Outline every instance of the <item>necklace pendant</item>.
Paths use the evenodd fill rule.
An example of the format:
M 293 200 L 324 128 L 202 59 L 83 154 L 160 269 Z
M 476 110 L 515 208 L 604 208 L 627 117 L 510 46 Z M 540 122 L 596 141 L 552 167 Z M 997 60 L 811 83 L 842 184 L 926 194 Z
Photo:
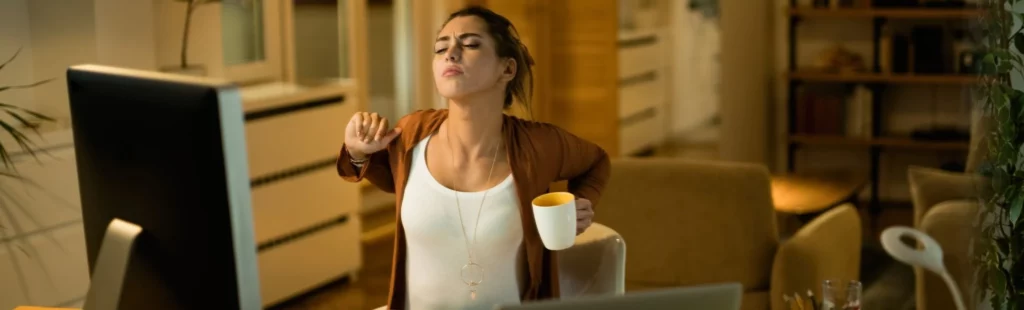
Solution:
M 475 289 L 471 289 L 470 292 L 470 299 L 472 300 L 476 300 L 477 294 Z

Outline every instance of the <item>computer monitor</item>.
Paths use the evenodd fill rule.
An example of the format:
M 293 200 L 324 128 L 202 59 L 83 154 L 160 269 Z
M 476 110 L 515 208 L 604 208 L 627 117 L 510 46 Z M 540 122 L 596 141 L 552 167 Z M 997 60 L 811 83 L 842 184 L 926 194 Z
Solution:
M 177 75 L 92 65 L 79 65 L 67 69 L 67 80 L 87 251 L 92 281 L 84 306 L 85 310 L 131 309 L 262 309 L 252 217 L 242 104 L 239 92 L 232 83 Z

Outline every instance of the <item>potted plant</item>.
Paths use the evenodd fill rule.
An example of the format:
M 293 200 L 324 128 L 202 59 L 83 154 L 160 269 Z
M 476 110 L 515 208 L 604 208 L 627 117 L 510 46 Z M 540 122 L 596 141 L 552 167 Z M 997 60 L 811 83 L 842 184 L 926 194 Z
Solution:
M 985 180 L 979 189 L 983 193 L 981 213 L 977 221 L 980 235 L 976 236 L 973 249 L 976 265 L 976 300 L 982 307 L 994 309 L 1024 309 L 1024 215 L 1024 119 L 1024 85 L 1014 85 L 1010 76 L 1024 72 L 1024 27 L 1019 26 L 1024 20 L 1024 12 L 1015 12 L 1012 8 L 1024 0 L 980 0 L 979 5 L 986 11 L 977 22 L 985 55 L 982 59 L 979 81 L 975 98 L 987 117 L 993 121 L 985 137 L 988 147 L 986 159 L 980 170 Z
M 188 64 L 188 56 L 189 40 L 191 29 L 191 25 L 193 14 L 196 10 L 205 4 L 219 2 L 219 0 L 175 0 L 186 3 L 185 14 L 185 19 L 182 34 L 182 38 L 180 54 L 180 62 L 178 66 L 163 67 L 161 71 L 201 76 L 206 75 L 206 70 L 205 66 L 197 64 Z
M 40 150 L 31 138 L 22 131 L 30 130 L 39 135 L 38 130 L 42 122 L 51 122 L 55 119 L 32 110 L 17 106 L 15 102 L 6 102 L 0 101 L 0 112 L 6 117 L 0 117 L 0 126 L 22 150 L 35 157 Z M 2 165 L 0 171 L 0 177 L 11 179 L 24 184 L 33 185 L 32 181 L 23 177 L 18 173 L 13 159 L 10 153 L 11 145 L 5 145 L 4 140 L 0 140 L 0 161 Z M 46 79 L 25 84 L 13 85 L 0 85 L 0 93 L 28 89 L 50 82 L 53 79 Z M 15 60 L 20 53 L 20 48 L 9 58 L 0 64 L 0 74 L 4 74 L 4 68 Z M 6 210 L 9 200 L 0 200 L 0 211 L 5 211 L 0 214 L 7 215 L 12 214 Z M 16 243 L 15 246 L 27 255 L 27 251 Z M 6 195 L 6 191 L 0 190 L 0 195 Z

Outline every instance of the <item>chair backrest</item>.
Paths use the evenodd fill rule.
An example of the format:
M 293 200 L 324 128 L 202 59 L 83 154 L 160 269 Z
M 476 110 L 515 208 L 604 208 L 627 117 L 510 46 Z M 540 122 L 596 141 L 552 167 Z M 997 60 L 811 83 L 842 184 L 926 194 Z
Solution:
M 970 173 L 974 173 L 987 158 L 988 152 L 988 143 L 987 138 L 993 124 L 992 117 L 982 107 L 977 106 L 972 109 L 971 115 L 970 136 L 969 149 L 965 167 L 965 172 Z
M 640 159 L 613 159 L 611 176 L 596 210 L 595 221 L 614 228 L 631 245 L 625 271 L 627 286 L 648 287 L 680 286 L 724 282 L 740 282 L 747 291 L 768 289 L 773 259 L 778 243 L 778 235 L 772 203 L 769 174 L 765 167 L 750 164 L 694 161 L 668 158 Z
M 560 294 L 563 299 L 576 297 L 600 295 L 620 295 L 625 293 L 625 272 L 626 244 L 622 237 L 614 230 L 599 223 L 595 223 L 576 238 L 576 242 L 572 247 L 558 252 Z

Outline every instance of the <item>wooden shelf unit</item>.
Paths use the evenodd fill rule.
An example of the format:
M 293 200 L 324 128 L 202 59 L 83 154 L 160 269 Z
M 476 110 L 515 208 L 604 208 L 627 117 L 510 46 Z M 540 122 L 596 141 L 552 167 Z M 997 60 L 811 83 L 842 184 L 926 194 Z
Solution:
M 796 8 L 795 1 L 791 1 L 791 7 L 783 13 L 789 17 L 789 71 L 784 78 L 788 84 L 788 132 L 786 144 L 788 152 L 787 171 L 795 172 L 796 152 L 803 147 L 826 148 L 843 148 L 866 149 L 870 154 L 870 194 L 869 211 L 872 216 L 878 215 L 884 203 L 879 199 L 880 159 L 883 151 L 896 149 L 906 151 L 933 152 L 967 152 L 970 144 L 966 141 L 935 141 L 917 140 L 907 137 L 885 135 L 882 126 L 884 114 L 881 95 L 877 92 L 885 87 L 898 87 L 902 85 L 933 85 L 947 87 L 968 87 L 980 80 L 977 75 L 902 73 L 881 73 L 879 55 L 881 29 L 888 20 L 968 20 L 982 16 L 982 11 L 974 8 L 843 8 L 835 9 L 813 8 Z M 874 53 L 874 61 L 865 72 L 832 72 L 805 70 L 796 66 L 797 27 L 800 22 L 812 19 L 852 19 L 860 18 L 870 20 L 874 26 L 872 42 Z M 862 84 L 875 91 L 871 104 L 871 127 L 868 137 L 851 137 L 840 135 L 802 133 L 797 128 L 798 90 L 800 85 L 823 83 L 848 84 Z
M 907 8 L 903 9 L 899 8 L 888 9 L 866 8 L 852 8 L 830 9 L 806 8 L 791 8 L 786 11 L 790 17 L 821 18 L 874 18 L 878 17 L 882 18 L 899 19 L 964 19 L 977 18 L 981 16 L 984 11 L 977 9 L 939 8 Z
M 940 151 L 944 150 L 957 151 L 966 151 L 970 144 L 966 141 L 935 141 L 917 140 L 906 137 L 877 137 L 868 139 L 856 138 L 841 136 L 805 135 L 796 134 L 790 136 L 789 140 L 791 144 L 796 144 L 812 146 L 840 146 L 863 147 L 881 147 L 895 149 L 922 150 L 929 150 Z
M 941 85 L 945 84 L 962 85 L 968 86 L 978 81 L 978 76 L 968 75 L 942 74 L 937 75 L 919 74 L 891 74 L 866 72 L 860 73 L 838 73 L 816 72 L 796 71 L 788 74 L 787 78 L 793 81 L 816 82 L 859 83 L 905 84 L 918 84 Z

